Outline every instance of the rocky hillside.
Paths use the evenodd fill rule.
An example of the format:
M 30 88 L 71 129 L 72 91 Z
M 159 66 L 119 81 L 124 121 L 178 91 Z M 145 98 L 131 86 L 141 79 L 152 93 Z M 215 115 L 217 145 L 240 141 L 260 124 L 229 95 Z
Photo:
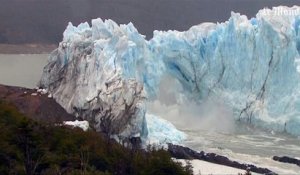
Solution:
M 6 102 L 11 104 L 17 107 L 18 111 L 27 116 L 37 121 L 45 122 L 56 123 L 64 121 L 68 121 L 75 120 L 75 117 L 69 114 L 57 103 L 56 103 L 54 99 L 48 97 L 48 95 L 41 92 L 39 92 L 35 89 L 29 89 L 25 88 L 8 86 L 0 85 L 0 101 Z

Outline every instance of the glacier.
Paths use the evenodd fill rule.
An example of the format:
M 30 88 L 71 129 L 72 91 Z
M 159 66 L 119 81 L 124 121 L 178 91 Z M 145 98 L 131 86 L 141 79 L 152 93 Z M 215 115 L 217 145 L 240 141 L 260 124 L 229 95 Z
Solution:
M 291 14 L 285 13 L 278 13 L 279 10 L 296 11 L 300 12 L 300 6 L 286 7 L 281 6 L 270 9 L 263 9 L 258 12 L 255 18 L 248 19 L 247 16 L 232 12 L 229 20 L 222 23 L 203 23 L 192 27 L 186 31 L 155 31 L 152 39 L 146 40 L 131 23 L 118 25 L 112 20 L 95 19 L 91 21 L 91 26 L 86 22 L 74 27 L 70 22 L 63 34 L 63 39 L 58 48 L 51 53 L 38 86 L 47 90 L 59 104 L 63 106 L 67 111 L 83 118 L 100 131 L 105 130 L 104 123 L 110 121 L 111 126 L 108 132 L 123 137 L 140 137 L 144 138 L 163 137 L 168 137 L 168 141 L 184 139 L 180 131 L 176 132 L 172 129 L 173 137 L 169 136 L 157 135 L 155 129 L 148 129 L 145 115 L 151 115 L 151 111 L 147 111 L 147 103 L 156 100 L 159 93 L 159 87 L 165 76 L 170 77 L 180 83 L 183 89 L 177 92 L 176 98 L 184 97 L 198 104 L 216 100 L 221 101 L 232 109 L 235 120 L 252 124 L 256 126 L 279 131 L 285 131 L 291 134 L 300 135 L 300 37 L 300 13 Z M 159 118 L 150 117 L 148 123 L 157 125 L 162 122 Z M 169 130 L 170 126 L 164 123 L 165 128 L 163 133 Z M 162 126 L 155 128 L 162 130 Z

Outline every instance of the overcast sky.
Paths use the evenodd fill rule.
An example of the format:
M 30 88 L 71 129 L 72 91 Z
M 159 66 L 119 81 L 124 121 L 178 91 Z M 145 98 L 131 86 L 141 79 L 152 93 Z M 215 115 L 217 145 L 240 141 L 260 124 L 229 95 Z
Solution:
M 61 41 L 63 32 L 69 20 L 75 24 L 99 17 L 106 19 L 110 18 L 114 20 L 118 23 L 124 23 L 133 22 L 139 32 L 148 36 L 148 38 L 152 36 L 153 30 L 167 30 L 171 29 L 180 30 L 186 30 L 192 26 L 204 22 L 222 22 L 227 20 L 230 16 L 231 11 L 239 12 L 253 18 L 259 9 L 281 5 L 293 6 L 294 5 L 300 5 L 300 0 L 0 0 L 0 43 L 22 43 L 43 42 L 56 43 Z

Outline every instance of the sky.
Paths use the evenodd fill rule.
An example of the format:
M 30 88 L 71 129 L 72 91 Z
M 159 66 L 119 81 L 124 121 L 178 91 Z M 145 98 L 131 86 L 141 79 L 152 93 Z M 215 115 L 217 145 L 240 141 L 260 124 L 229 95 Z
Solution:
M 76 25 L 81 22 L 90 21 L 91 19 L 99 17 L 103 19 L 112 19 L 118 23 L 127 23 L 132 22 L 141 33 L 147 36 L 147 38 L 151 38 L 154 30 L 188 30 L 191 26 L 206 22 L 222 22 L 227 20 L 230 16 L 231 11 L 239 12 L 250 17 L 254 17 L 258 10 L 267 7 L 282 5 L 291 6 L 296 5 L 300 5 L 300 0 L 0 0 L 0 43 L 10 43 L 14 44 L 27 43 L 57 43 L 62 40 L 62 34 L 69 21 Z

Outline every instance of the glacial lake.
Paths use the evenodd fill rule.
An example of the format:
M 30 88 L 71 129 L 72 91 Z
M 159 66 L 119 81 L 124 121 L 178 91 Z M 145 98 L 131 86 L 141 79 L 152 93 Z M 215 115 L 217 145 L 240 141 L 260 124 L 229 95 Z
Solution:
M 49 54 L 0 54 L 0 84 L 15 86 L 20 86 L 30 88 L 35 88 L 42 74 L 43 68 L 46 65 Z

